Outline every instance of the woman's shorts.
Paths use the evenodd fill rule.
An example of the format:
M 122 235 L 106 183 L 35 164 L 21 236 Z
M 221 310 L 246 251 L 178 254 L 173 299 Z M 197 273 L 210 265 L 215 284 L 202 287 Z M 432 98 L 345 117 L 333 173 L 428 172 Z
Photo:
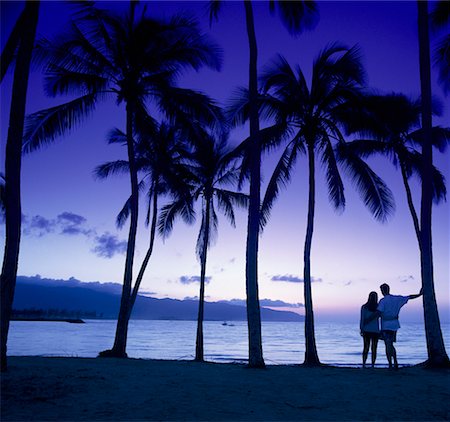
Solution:
M 394 330 L 383 330 L 381 334 L 382 337 L 384 341 L 389 341 L 393 343 L 396 342 L 396 333 L 398 333 Z
M 363 337 L 366 339 L 374 340 L 378 340 L 380 338 L 380 334 L 375 332 L 363 332 Z

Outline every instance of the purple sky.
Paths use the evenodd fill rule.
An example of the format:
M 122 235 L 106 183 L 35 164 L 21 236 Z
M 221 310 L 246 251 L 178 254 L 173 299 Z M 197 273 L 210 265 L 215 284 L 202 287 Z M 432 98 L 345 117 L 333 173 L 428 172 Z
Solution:
M 125 177 L 99 181 L 92 177 L 93 168 L 106 161 L 126 157 L 124 148 L 106 145 L 105 135 L 113 126 L 124 127 L 124 110 L 113 103 L 100 104 L 95 116 L 78 129 L 49 147 L 24 157 L 22 190 L 24 221 L 19 274 L 58 278 L 74 277 L 83 281 L 122 282 L 127 229 L 116 230 L 115 217 L 129 194 L 129 182 Z M 372 160 L 373 167 L 388 184 L 396 197 L 396 213 L 386 225 L 374 221 L 350 183 L 345 179 L 347 207 L 341 215 L 336 214 L 328 202 L 323 175 L 318 176 L 317 211 L 312 253 L 313 297 L 318 318 L 336 314 L 354 317 L 371 290 L 377 290 L 381 282 L 389 282 L 394 293 L 405 294 L 416 293 L 420 287 L 420 272 L 418 248 L 399 175 L 387 161 Z M 290 37 L 277 18 L 270 16 L 267 2 L 254 2 L 256 28 L 259 50 L 259 69 L 277 53 L 285 55 L 291 64 L 299 63 L 308 78 L 314 57 L 330 42 L 339 41 L 349 46 L 358 43 L 361 47 L 370 86 L 384 92 L 401 92 L 415 97 L 419 92 L 418 53 L 416 34 L 416 1 L 388 2 L 339 2 L 319 2 L 321 18 L 316 30 L 296 38 Z M 260 297 L 292 303 L 303 303 L 302 261 L 307 209 L 307 182 L 306 163 L 303 158 L 299 163 L 293 181 L 281 195 L 260 243 Z M 185 75 L 180 81 L 181 86 L 199 89 L 224 103 L 236 87 L 247 83 L 248 54 L 242 2 L 225 2 L 218 22 L 209 28 L 205 2 L 180 2 L 150 2 L 149 13 L 166 16 L 185 11 L 199 18 L 204 29 L 224 50 L 224 69 L 219 73 L 206 70 Z M 194 255 L 199 223 L 189 228 L 180 221 L 164 244 L 158 240 L 141 288 L 157 297 L 192 297 L 198 295 L 199 264 Z M 245 298 L 245 264 L 246 212 L 238 212 L 237 229 L 232 229 L 224 219 L 220 219 L 218 242 L 209 252 L 207 273 L 210 278 L 206 293 L 209 300 Z M 436 289 L 443 316 L 448 315 L 449 297 L 449 205 L 443 204 L 434 210 L 434 248 Z M 56 33 L 66 25 L 69 14 L 67 6 L 58 2 L 42 2 L 38 32 L 45 35 Z M 50 99 L 43 95 L 41 74 L 35 72 L 30 79 L 28 111 L 32 112 L 60 103 L 62 99 Z M 9 73 L 1 87 L 1 164 L 3 168 L 12 77 Z M 2 48 L 23 3 L 1 1 L 1 40 Z M 142 223 L 138 233 L 136 260 L 138 266 L 146 253 L 148 232 Z M 449 153 L 435 155 L 435 164 L 449 180 Z M 264 180 L 268 181 L 277 153 L 263 161 Z M 415 318 L 420 314 L 420 300 L 402 312 Z M 242 128 L 232 133 L 231 142 L 236 145 L 247 133 Z M 443 117 L 433 123 L 449 125 L 448 106 Z M 434 94 L 444 100 L 442 91 L 433 80 Z M 419 199 L 418 184 L 413 184 L 414 196 Z M 119 9 L 127 5 L 114 2 L 113 7 Z

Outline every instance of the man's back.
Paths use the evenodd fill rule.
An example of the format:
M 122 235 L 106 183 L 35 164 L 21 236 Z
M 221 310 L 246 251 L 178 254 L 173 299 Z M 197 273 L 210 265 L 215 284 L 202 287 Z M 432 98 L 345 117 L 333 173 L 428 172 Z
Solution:
M 392 295 L 388 294 L 381 299 L 378 305 L 378 309 L 381 313 L 381 330 L 397 330 L 400 326 L 398 319 L 399 312 L 402 306 L 406 304 L 409 300 L 409 296 Z

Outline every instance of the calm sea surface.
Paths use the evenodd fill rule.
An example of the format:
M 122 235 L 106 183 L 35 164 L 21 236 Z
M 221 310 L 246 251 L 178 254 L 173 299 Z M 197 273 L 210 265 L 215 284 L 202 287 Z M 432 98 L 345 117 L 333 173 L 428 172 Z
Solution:
M 12 356 L 50 356 L 95 357 L 99 351 L 112 347 L 116 324 L 116 320 L 86 320 L 86 324 L 71 324 L 63 322 L 32 322 L 12 321 L 8 344 L 8 354 Z M 195 346 L 196 321 L 164 321 L 130 320 L 127 351 L 130 358 L 186 360 L 194 358 Z M 317 322 L 316 327 L 316 340 L 320 359 L 324 363 L 353 366 L 361 363 L 362 340 L 359 334 L 359 324 Z M 263 327 L 263 351 L 266 364 L 297 364 L 303 362 L 304 354 L 303 322 L 264 322 Z M 247 357 L 247 322 L 239 321 L 224 325 L 220 322 L 204 322 L 205 360 L 217 362 L 228 362 L 245 361 Z M 400 364 L 407 365 L 419 363 L 426 359 L 426 346 L 423 325 L 418 323 L 403 323 L 398 333 L 396 346 Z M 385 366 L 386 362 L 383 342 L 381 341 L 378 348 L 377 366 Z M 447 351 L 450 351 L 450 324 L 443 324 L 442 328 L 446 343 Z

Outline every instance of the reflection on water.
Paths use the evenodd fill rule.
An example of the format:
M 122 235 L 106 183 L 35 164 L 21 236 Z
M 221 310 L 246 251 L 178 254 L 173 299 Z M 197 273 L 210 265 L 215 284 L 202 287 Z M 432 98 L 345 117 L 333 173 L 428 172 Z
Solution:
M 72 324 L 61 322 L 31 322 L 13 321 L 11 325 L 8 346 L 8 355 L 30 355 L 95 357 L 99 351 L 112 347 L 117 321 L 109 320 L 86 320 L 86 324 Z M 195 350 L 196 321 L 150 321 L 130 320 L 127 351 L 129 356 L 135 358 L 164 359 L 193 359 Z M 337 365 L 359 365 L 361 361 L 362 342 L 358 324 L 342 323 L 320 323 L 316 324 L 316 339 L 319 356 L 322 362 Z M 264 322 L 263 327 L 263 343 L 264 357 L 267 364 L 297 364 L 302 362 L 304 357 L 304 330 L 303 323 L 293 322 Z M 222 322 L 206 321 L 204 325 L 205 360 L 217 362 L 245 362 L 247 358 L 247 323 L 243 321 L 232 322 L 235 325 L 222 325 Z M 426 359 L 426 347 L 423 324 L 403 323 L 397 337 L 396 347 L 400 364 L 406 365 L 419 363 Z M 378 352 L 377 366 L 384 366 L 386 362 L 384 347 L 384 343 L 380 340 Z M 449 324 L 443 324 L 442 328 L 445 337 L 447 349 L 449 350 Z

